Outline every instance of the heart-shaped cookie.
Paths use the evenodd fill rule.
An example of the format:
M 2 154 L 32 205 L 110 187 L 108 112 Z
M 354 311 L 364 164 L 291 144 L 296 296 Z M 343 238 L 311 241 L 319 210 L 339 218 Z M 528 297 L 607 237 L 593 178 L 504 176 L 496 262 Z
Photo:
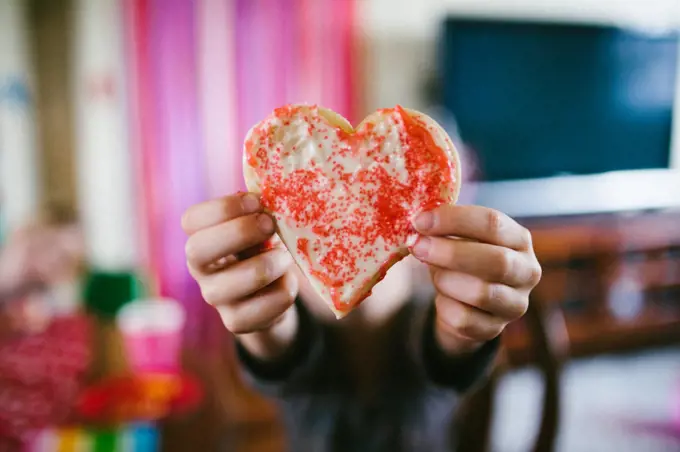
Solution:
M 399 107 L 379 110 L 369 116 L 355 129 L 344 118 L 329 110 L 315 106 L 291 105 L 277 109 L 248 132 L 244 149 L 244 174 L 248 191 L 261 194 L 262 206 L 275 218 L 278 235 L 314 288 L 339 319 L 344 316 L 370 294 L 372 287 L 382 279 L 390 267 L 407 255 L 417 236 L 412 224 L 413 217 L 424 210 L 456 201 L 460 185 L 460 171 L 458 155 L 448 135 L 433 119 L 421 113 Z

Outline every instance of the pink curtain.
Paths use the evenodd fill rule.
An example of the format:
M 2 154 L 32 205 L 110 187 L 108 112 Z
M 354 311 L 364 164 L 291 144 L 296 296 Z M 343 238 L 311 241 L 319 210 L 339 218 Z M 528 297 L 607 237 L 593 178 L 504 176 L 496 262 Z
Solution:
M 221 329 L 211 312 L 201 301 L 197 286 L 190 277 L 184 263 L 184 235 L 180 227 L 181 213 L 192 204 L 243 189 L 241 165 L 242 142 L 247 130 L 277 106 L 294 102 L 316 103 L 333 109 L 354 121 L 360 93 L 357 69 L 355 0 L 122 0 L 124 7 L 127 36 L 126 54 L 129 74 L 132 143 L 136 158 L 136 170 L 142 191 L 138 207 L 144 225 L 141 235 L 143 263 L 155 283 L 158 294 L 182 301 L 189 311 L 188 339 L 202 343 L 215 341 Z
M 130 80 L 135 98 L 133 102 L 138 123 L 135 142 L 139 147 L 139 167 L 143 184 L 143 205 L 139 209 L 145 211 L 146 225 L 145 242 L 148 248 L 146 256 L 160 295 L 172 298 L 185 303 L 188 313 L 187 331 L 191 337 L 197 336 L 206 309 L 200 301 L 200 294 L 197 286 L 188 273 L 184 260 L 185 235 L 181 229 L 181 217 L 186 208 L 205 199 L 207 195 L 202 134 L 200 123 L 197 89 L 195 14 L 194 2 L 183 0 L 135 0 L 127 2 L 131 36 L 129 50 L 135 64 L 131 67 Z

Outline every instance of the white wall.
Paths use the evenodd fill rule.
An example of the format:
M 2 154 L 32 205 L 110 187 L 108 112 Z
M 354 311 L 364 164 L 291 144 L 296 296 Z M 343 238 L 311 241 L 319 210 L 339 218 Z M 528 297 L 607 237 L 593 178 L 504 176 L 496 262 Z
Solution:
M 20 0 L 0 0 L 0 214 L 3 218 L 0 226 L 10 231 L 34 221 L 39 212 L 41 186 L 40 185 L 38 154 L 36 144 L 35 106 L 32 99 L 34 91 L 31 73 L 29 48 L 26 29 L 22 26 L 25 4 Z
M 680 27 L 680 0 L 363 0 L 364 29 L 367 34 L 370 57 L 367 67 L 368 82 L 367 93 L 367 108 L 389 107 L 399 103 L 415 108 L 422 108 L 421 84 L 434 63 L 434 45 L 441 19 L 447 14 L 515 18 L 529 18 L 542 20 L 624 24 L 649 28 Z

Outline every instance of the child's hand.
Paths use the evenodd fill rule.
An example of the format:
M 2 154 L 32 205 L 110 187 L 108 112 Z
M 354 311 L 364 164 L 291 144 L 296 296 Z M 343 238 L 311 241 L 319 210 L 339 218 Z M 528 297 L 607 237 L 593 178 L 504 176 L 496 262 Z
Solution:
M 529 231 L 504 214 L 491 209 L 475 206 L 454 206 L 446 205 L 431 211 L 422 213 L 415 219 L 415 226 L 421 235 L 411 251 L 415 257 L 429 265 L 432 279 L 437 291 L 436 306 L 437 312 L 435 330 L 439 343 L 447 352 L 456 353 L 471 351 L 500 334 L 507 324 L 521 317 L 527 310 L 530 292 L 538 283 L 541 277 L 541 268 L 535 256 Z
M 192 206 L 184 215 L 182 225 L 189 238 L 186 244 L 187 267 L 200 286 L 204 299 L 217 308 L 227 328 L 234 334 L 246 334 L 266 330 L 280 320 L 293 304 L 298 290 L 297 280 L 290 270 L 293 263 L 292 257 L 282 245 L 264 251 L 261 245 L 275 233 L 273 219 L 263 212 L 257 197 L 252 194 L 238 194 Z

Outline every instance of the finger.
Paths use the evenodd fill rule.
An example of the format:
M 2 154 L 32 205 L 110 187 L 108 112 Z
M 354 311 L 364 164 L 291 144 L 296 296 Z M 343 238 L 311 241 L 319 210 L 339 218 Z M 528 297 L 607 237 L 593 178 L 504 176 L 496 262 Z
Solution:
M 264 251 L 280 246 L 282 242 L 276 234 L 271 236 L 265 241 L 249 248 L 241 252 L 239 252 L 237 257 L 242 260 L 247 259 L 263 252 Z
M 219 259 L 229 255 L 235 254 L 261 243 L 273 234 L 275 228 L 273 220 L 269 215 L 262 213 L 261 214 L 244 216 L 201 230 L 190 236 L 186 243 L 185 250 L 187 259 L 193 267 L 199 270 L 204 270 Z
M 242 194 L 232 195 L 198 204 L 191 207 L 184 213 L 181 222 L 183 230 L 188 234 L 192 234 L 196 231 L 210 227 L 244 215 L 260 212 L 261 208 L 258 197 L 251 193 L 244 193 Z
M 232 255 L 228 255 L 219 259 L 213 263 L 208 265 L 206 269 L 208 273 L 215 273 L 221 271 L 225 269 L 229 266 L 239 261 L 238 257 Z
M 529 261 L 528 255 L 504 247 L 465 240 L 453 240 L 447 238 L 420 236 L 411 251 L 416 258 L 427 264 L 461 273 L 469 274 L 490 282 L 505 284 L 515 287 L 524 287 L 534 276 L 534 267 Z
M 435 301 L 437 314 L 436 323 L 442 333 L 461 338 L 470 341 L 487 341 L 492 339 L 499 335 L 503 330 L 505 322 L 487 313 L 476 308 L 453 299 L 442 296 L 438 296 Z
M 204 299 L 210 304 L 215 306 L 234 302 L 251 295 L 282 277 L 292 264 L 292 256 L 285 248 L 276 248 L 244 261 L 237 262 L 220 272 L 200 277 L 199 281 Z
M 453 236 L 475 240 L 482 242 L 510 248 L 517 250 L 528 250 L 531 246 L 531 236 L 528 230 L 501 212 L 484 207 L 475 206 L 444 205 L 436 209 L 421 213 L 415 220 L 414 224 L 417 230 L 422 234 L 433 236 Z
M 226 328 L 234 334 L 242 334 L 254 332 L 268 328 L 282 318 L 285 313 L 293 304 L 297 295 L 298 287 L 297 280 L 293 274 L 288 271 L 282 278 L 248 298 L 233 305 L 223 306 L 218 307 L 218 311 Z
M 223 270 L 232 265 L 240 260 L 237 256 L 233 255 L 229 255 L 218 259 L 218 260 L 208 265 L 206 268 L 200 269 L 195 268 L 191 263 L 192 262 L 187 261 L 187 267 L 191 276 L 197 281 L 202 279 L 205 275 L 215 273 Z
M 506 285 L 487 282 L 479 278 L 466 274 L 439 269 L 435 269 L 432 273 L 433 284 L 442 295 L 461 302 L 508 321 L 516 320 L 524 315 L 528 306 L 528 298 L 518 291 Z

